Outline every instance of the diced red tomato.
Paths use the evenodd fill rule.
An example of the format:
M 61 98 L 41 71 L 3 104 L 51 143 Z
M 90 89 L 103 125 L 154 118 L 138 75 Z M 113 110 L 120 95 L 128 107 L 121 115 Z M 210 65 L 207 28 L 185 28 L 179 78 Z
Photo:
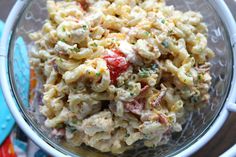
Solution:
M 126 61 L 125 56 L 122 52 L 116 49 L 112 50 L 115 53 L 109 54 L 103 57 L 106 60 L 108 68 L 110 71 L 110 76 L 113 84 L 115 84 L 117 82 L 117 78 L 119 77 L 121 73 L 125 72 L 128 68 L 129 67 L 129 63 Z

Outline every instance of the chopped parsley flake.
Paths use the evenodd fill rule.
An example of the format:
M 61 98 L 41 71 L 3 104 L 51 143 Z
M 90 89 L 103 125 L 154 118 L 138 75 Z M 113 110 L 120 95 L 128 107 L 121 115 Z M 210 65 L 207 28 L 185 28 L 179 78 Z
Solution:
M 155 71 L 156 70 L 158 69 L 158 65 L 157 64 L 153 64 L 151 68 L 151 70 Z
M 204 51 L 203 47 L 202 49 L 201 47 L 199 50 L 200 53 L 203 53 Z
M 170 47 L 169 46 L 169 42 L 166 40 L 164 40 L 161 44 L 166 48 Z
M 54 128 L 59 129 L 64 127 L 64 125 L 65 124 L 61 123 L 59 124 Z
M 82 26 L 84 30 L 87 30 L 87 26 L 85 25 Z
M 203 75 L 201 74 L 198 75 L 198 80 L 202 80 L 203 79 Z
M 102 73 L 98 72 L 97 71 L 96 76 L 100 76 L 101 74 Z
M 80 49 L 76 47 L 70 50 L 73 51 L 79 52 L 80 50 Z
M 90 75 L 92 73 L 88 70 L 85 72 Z
M 65 32 L 65 28 L 64 27 L 62 28 L 63 32 Z
M 192 96 L 191 99 L 191 103 L 198 103 L 200 100 L 198 96 Z
M 94 42 L 94 43 L 90 45 L 94 47 L 95 47 L 99 46 Z
M 150 33 L 146 31 L 145 34 L 147 36 L 151 35 L 150 34 Z
M 168 33 L 170 35 L 174 33 L 174 31 L 173 30 L 169 30 Z
M 187 76 L 191 77 L 193 75 L 190 73 L 186 73 Z
M 73 126 L 69 126 L 71 125 L 67 126 L 68 130 L 72 133 L 76 131 L 77 129 Z
M 150 76 L 150 72 L 145 68 L 143 68 L 140 70 L 139 71 L 138 75 L 143 78 L 146 78 Z
M 165 20 L 163 19 L 162 18 L 161 23 L 165 24 Z
M 130 96 L 134 96 L 134 93 L 130 93 Z
M 60 39 L 60 41 L 65 43 L 65 39 Z
M 71 122 L 73 123 L 71 124 L 77 124 L 77 120 L 75 119 L 74 118 Z

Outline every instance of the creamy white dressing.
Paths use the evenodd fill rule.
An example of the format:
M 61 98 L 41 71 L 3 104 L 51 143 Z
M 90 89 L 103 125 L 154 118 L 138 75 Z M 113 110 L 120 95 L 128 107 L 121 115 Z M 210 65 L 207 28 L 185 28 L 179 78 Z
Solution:
M 141 59 L 140 58 L 137 54 L 134 49 L 134 45 L 131 44 L 124 40 L 122 41 L 120 41 L 120 43 L 119 50 L 126 55 L 126 59 L 131 63 L 135 65 L 142 65 Z

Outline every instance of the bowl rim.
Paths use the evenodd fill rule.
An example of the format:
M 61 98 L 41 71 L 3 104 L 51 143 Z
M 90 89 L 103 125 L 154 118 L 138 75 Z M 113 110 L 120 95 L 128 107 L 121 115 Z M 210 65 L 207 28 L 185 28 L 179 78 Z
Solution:
M 70 156 L 70 155 L 66 155 L 60 152 L 54 148 L 56 144 L 48 143 L 41 138 L 38 133 L 34 131 L 27 122 L 27 120 L 23 117 L 21 113 L 16 106 L 18 106 L 15 97 L 14 91 L 12 91 L 11 85 L 8 81 L 7 61 L 8 57 L 8 48 L 9 43 L 8 41 L 9 37 L 12 37 L 11 32 L 15 25 L 18 18 L 20 14 L 24 9 L 27 5 L 28 0 L 21 0 L 16 2 L 7 19 L 6 26 L 4 29 L 4 33 L 2 38 L 0 50 L 0 64 L 1 62 L 0 72 L 2 76 L 0 80 L 4 95 L 8 105 L 12 113 L 18 124 L 21 128 L 35 143 L 46 151 L 50 154 L 54 156 Z M 216 0 L 208 0 L 213 6 L 217 12 L 224 24 L 230 38 L 232 48 L 233 62 L 233 66 L 232 68 L 233 72 L 232 79 L 228 95 L 222 108 L 219 114 L 216 119 L 211 122 L 209 127 L 203 131 L 202 136 L 188 143 L 194 143 L 176 151 L 179 153 L 175 156 L 188 156 L 194 153 L 210 140 L 218 131 L 222 126 L 229 115 L 229 111 L 234 109 L 236 97 L 233 95 L 236 90 L 236 67 L 235 63 L 236 59 L 236 55 L 233 53 L 236 53 L 236 25 L 233 17 L 227 6 L 224 1 Z M 66 151 L 67 154 L 71 154 L 71 153 Z

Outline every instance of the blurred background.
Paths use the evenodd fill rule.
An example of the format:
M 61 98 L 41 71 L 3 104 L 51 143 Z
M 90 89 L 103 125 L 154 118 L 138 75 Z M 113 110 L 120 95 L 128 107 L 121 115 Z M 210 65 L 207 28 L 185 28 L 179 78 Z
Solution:
M 208 144 L 192 156 L 194 157 L 218 156 L 224 152 L 236 143 L 236 114 L 231 113 L 231 114 L 222 128 L 217 134 Z M 16 125 L 13 130 L 13 132 L 10 139 L 11 141 L 7 138 L 0 148 L 0 157 L 23 157 L 25 156 L 29 157 L 33 156 L 38 157 L 44 157 L 48 156 L 40 150 L 34 145 L 33 145 L 31 141 L 26 138 Z M 0 20 L 5 21 L 8 15 L 10 10 L 13 6 L 15 2 L 15 0 L 0 0 Z M 226 0 L 226 2 L 231 10 L 236 20 L 236 0 Z M 6 151 L 8 150 L 13 151 L 8 154 L 3 152 L 1 153 L 1 149 L 2 149 Z M 3 144 L 7 145 L 8 149 L 5 148 L 3 149 Z M 12 152 L 17 151 L 18 151 L 18 156 L 14 153 Z M 11 142 L 15 139 L 13 138 L 19 138 L 15 141 L 17 142 Z M 0 106 L 4 103 L 0 101 Z M 24 147 L 19 150 L 18 149 L 20 148 L 17 147 Z M 1 131 L 0 129 L 0 133 L 1 135 Z M 27 151 L 27 153 L 25 152 L 23 151 Z M 12 156 L 11 155 L 10 153 L 12 153 Z M 31 152 L 34 151 L 34 153 Z

